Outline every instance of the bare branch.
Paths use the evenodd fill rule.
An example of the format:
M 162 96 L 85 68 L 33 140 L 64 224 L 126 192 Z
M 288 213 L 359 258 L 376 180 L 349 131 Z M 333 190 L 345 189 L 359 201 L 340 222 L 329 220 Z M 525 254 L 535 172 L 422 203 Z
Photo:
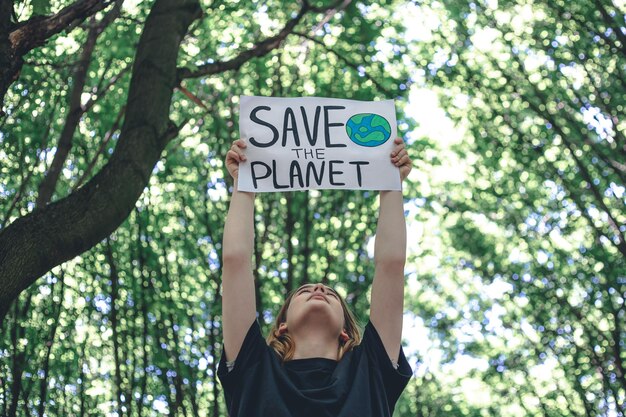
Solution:
M 189 78 L 193 78 L 220 73 L 230 70 L 237 70 L 245 63 L 255 57 L 261 57 L 279 47 L 286 37 L 293 33 L 295 27 L 302 19 L 306 13 L 311 11 L 321 13 L 335 13 L 342 8 L 349 4 L 351 0 L 341 0 L 326 8 L 314 8 L 309 5 L 308 1 L 304 1 L 302 6 L 297 15 L 287 23 L 279 33 L 260 42 L 250 49 L 242 52 L 233 59 L 226 61 L 219 61 L 203 65 L 194 70 L 186 68 L 179 68 L 178 73 L 178 86 L 181 80 Z
M 194 78 L 223 72 L 229 70 L 234 70 L 238 69 L 246 62 L 255 57 L 260 57 L 279 47 L 282 41 L 289 35 L 305 14 L 308 6 L 304 5 L 300 10 L 297 16 L 290 20 L 280 32 L 276 35 L 260 42 L 250 49 L 242 52 L 236 57 L 228 61 L 220 61 L 203 65 L 193 71 L 186 68 L 180 68 L 178 71 L 178 80 L 189 78 Z
M 78 64 L 74 72 L 74 80 L 70 98 L 68 115 L 59 139 L 56 152 L 50 168 L 39 186 L 36 207 L 47 205 L 54 193 L 59 177 L 73 145 L 73 137 L 82 116 L 96 102 L 93 98 L 85 105 L 81 105 L 81 98 L 87 78 L 87 73 L 95 48 L 98 37 L 104 30 L 120 13 L 122 0 L 117 0 L 114 6 L 99 23 L 95 21 L 95 17 L 91 17 L 87 39 L 83 46 Z M 99 97 L 103 96 L 102 92 Z

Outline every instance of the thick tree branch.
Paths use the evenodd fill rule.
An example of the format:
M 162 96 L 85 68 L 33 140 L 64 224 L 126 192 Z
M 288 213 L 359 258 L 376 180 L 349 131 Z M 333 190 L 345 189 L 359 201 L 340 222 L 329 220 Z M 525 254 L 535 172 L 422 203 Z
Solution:
M 71 26 L 81 22 L 111 4 L 111 1 L 93 0 L 79 0 L 63 9 L 54 15 L 50 16 L 35 16 L 24 22 L 19 22 L 9 35 L 12 47 L 16 54 L 21 56 L 33 49 L 41 45 L 52 36 L 66 29 Z
M 81 22 L 111 4 L 111 0 L 79 0 L 51 16 L 35 16 L 26 21 L 15 24 L 11 22 L 10 17 L 13 11 L 12 1 L 0 0 L 0 104 L 4 102 L 4 97 L 9 87 L 18 77 L 24 62 L 22 57 L 31 50 L 43 44 L 52 36 Z M 4 112 L 0 110 L 0 116 L 4 116 Z
M 108 163 L 87 184 L 63 199 L 36 210 L 0 231 L 0 318 L 5 315 L 9 305 L 21 292 L 47 271 L 89 249 L 113 232 L 127 217 L 147 184 L 152 171 L 164 148 L 178 130 L 169 120 L 169 110 L 176 79 L 176 62 L 180 44 L 191 22 L 201 15 L 198 0 L 156 0 L 148 18 L 137 48 L 129 90 L 125 118 L 117 146 Z

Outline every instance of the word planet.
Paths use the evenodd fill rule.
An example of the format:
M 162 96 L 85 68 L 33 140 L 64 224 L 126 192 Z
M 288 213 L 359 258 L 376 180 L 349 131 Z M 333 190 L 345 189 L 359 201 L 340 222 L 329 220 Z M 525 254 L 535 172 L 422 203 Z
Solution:
M 353 116 L 346 122 L 346 131 L 351 140 L 358 145 L 369 147 L 375 147 L 383 144 L 391 137 L 391 128 L 389 123 L 386 119 L 379 115 L 370 113 L 361 113 Z

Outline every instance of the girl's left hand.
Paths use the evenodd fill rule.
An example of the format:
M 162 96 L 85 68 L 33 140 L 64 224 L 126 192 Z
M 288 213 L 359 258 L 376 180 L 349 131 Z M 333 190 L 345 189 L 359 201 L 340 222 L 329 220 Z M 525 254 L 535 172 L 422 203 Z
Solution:
M 400 171 L 401 181 L 403 181 L 408 175 L 412 168 L 411 161 L 405 148 L 404 141 L 399 137 L 394 140 L 394 142 L 396 145 L 391 155 L 391 161 L 395 166 L 399 167 Z

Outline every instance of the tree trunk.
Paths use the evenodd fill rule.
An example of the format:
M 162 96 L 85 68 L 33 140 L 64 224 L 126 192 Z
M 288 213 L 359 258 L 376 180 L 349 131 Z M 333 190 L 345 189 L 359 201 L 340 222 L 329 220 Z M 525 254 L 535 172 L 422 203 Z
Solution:
M 106 166 L 84 186 L 63 199 L 36 210 L 28 215 L 21 218 L 0 232 L 0 318 L 4 316 L 9 305 L 21 292 L 47 271 L 89 249 L 113 232 L 127 217 L 147 184 L 153 168 L 168 142 L 177 134 L 177 130 L 169 120 L 169 109 L 176 80 L 176 63 L 179 46 L 191 22 L 202 14 L 197 0 L 157 0 L 147 19 L 144 31 L 139 42 L 129 89 L 126 117 L 116 149 Z

